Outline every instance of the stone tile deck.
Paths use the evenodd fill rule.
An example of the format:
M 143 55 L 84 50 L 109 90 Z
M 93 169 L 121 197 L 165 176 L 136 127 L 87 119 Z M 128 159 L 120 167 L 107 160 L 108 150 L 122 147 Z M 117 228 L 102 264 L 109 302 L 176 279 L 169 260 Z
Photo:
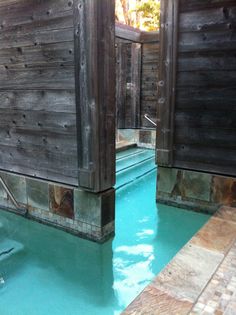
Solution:
M 182 249 L 158 276 L 143 291 L 128 307 L 122 314 L 125 315 L 194 315 L 198 314 L 207 315 L 213 314 L 218 315 L 236 315 L 236 208 L 222 207 L 203 227 Z

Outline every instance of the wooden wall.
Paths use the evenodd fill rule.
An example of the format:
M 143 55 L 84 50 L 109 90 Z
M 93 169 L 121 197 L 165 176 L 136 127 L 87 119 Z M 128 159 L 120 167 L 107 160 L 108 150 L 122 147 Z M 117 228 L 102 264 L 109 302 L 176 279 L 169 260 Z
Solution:
M 103 191 L 113 186 L 115 182 L 115 123 L 114 119 L 115 103 L 115 63 L 114 37 L 115 31 L 114 0 L 102 0 L 98 1 L 80 0 L 0 0 L 0 169 L 8 171 L 78 186 L 91 191 Z
M 158 41 L 155 42 L 143 43 L 142 48 L 142 55 L 141 88 L 141 120 L 140 127 L 154 127 L 143 117 L 146 113 L 153 121 L 157 121 L 157 95 L 158 85 L 157 87 L 158 79 L 158 74 L 159 52 L 159 45 Z
M 117 24 L 116 31 L 116 42 L 117 82 L 116 96 L 117 112 L 117 128 L 134 128 L 153 127 L 144 117 L 145 113 L 156 122 L 157 106 L 157 91 L 158 71 L 159 49 L 159 38 L 158 33 L 154 32 L 146 33 L 130 27 Z
M 0 2 L 0 139 L 0 168 L 11 171 L 72 184 L 77 183 L 77 156 L 74 75 L 73 13 L 72 6 L 72 1 L 54 0 L 43 1 L 27 0 L 9 0 Z
M 176 52 L 172 51 L 170 62 L 172 68 L 167 73 L 160 71 L 160 80 L 161 86 L 159 96 L 159 100 L 162 105 L 159 106 L 159 113 L 162 120 L 158 130 L 164 140 L 164 130 L 169 129 L 166 140 L 158 143 L 159 156 L 158 160 L 159 164 L 222 174 L 236 176 L 236 56 L 236 2 L 228 0 L 215 1 L 189 0 L 183 0 L 177 1 L 169 0 L 165 1 L 165 12 L 175 8 L 179 13 L 165 14 L 164 18 L 175 25 L 177 31 L 167 28 L 162 30 L 161 44 L 163 46 L 161 61 L 164 65 L 166 58 L 165 46 L 167 47 L 177 39 Z M 163 151 L 171 150 L 173 159 L 165 159 Z M 170 99 L 166 98 L 167 85 L 171 91 L 175 91 Z M 165 147 L 165 143 L 169 143 L 169 148 Z M 179 7 L 175 6 L 179 2 Z M 171 77 L 167 76 L 171 73 Z M 169 112 L 167 120 L 167 112 Z

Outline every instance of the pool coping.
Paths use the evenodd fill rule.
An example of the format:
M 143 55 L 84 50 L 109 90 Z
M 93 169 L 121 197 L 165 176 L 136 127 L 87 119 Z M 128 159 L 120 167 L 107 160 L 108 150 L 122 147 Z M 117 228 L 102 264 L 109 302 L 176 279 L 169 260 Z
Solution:
M 223 206 L 219 209 L 176 255 L 169 263 L 153 280 L 131 303 L 124 311 L 122 315 L 172 315 L 199 314 L 198 309 L 199 299 L 201 303 L 201 297 L 208 288 L 221 267 L 225 270 L 224 263 L 228 256 L 233 251 L 236 244 L 236 208 Z M 213 312 L 205 313 L 203 314 L 213 314 Z M 236 275 L 236 270 L 233 276 L 233 279 Z M 223 314 L 222 311 L 216 314 Z M 235 289 L 235 297 L 236 295 L 236 287 Z

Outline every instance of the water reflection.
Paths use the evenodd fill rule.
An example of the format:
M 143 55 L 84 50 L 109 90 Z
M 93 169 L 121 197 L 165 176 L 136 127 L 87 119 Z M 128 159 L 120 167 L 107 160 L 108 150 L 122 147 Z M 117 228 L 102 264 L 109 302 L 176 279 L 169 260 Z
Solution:
M 15 215 L 0 211 L 0 243 L 5 239 L 12 239 L 16 240 L 24 245 L 24 250 L 9 260 L 0 262 L 0 274 L 5 280 L 4 287 L 0 288 L 1 314 L 8 315 L 12 314 L 23 315 L 29 314 L 60 315 L 118 315 L 168 262 L 209 217 L 207 216 L 165 206 L 156 207 L 155 198 L 156 172 L 154 171 L 131 186 L 127 186 L 119 190 L 116 197 L 116 235 L 114 240 L 101 245 L 83 240 L 49 227 L 29 221 Z
M 118 228 L 113 244 L 113 263 L 114 283 L 113 287 L 118 304 L 121 309 L 125 308 L 142 290 L 150 281 L 155 275 L 153 268 L 153 261 L 155 260 L 154 241 L 156 237 L 158 225 L 157 218 L 157 211 L 155 201 L 155 181 L 152 183 L 155 176 L 155 170 L 151 175 L 147 176 L 146 180 L 141 179 L 136 183 L 119 190 L 116 197 L 116 224 Z M 149 181 L 148 186 L 146 181 Z

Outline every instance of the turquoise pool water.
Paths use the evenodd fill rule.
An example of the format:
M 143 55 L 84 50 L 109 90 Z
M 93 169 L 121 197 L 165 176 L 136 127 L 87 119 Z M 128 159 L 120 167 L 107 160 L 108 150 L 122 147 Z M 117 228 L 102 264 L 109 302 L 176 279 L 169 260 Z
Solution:
M 0 274 L 6 282 L 0 285 L 0 315 L 118 315 L 168 262 L 202 225 L 208 220 L 209 216 L 162 205 L 156 206 L 155 199 L 156 169 L 152 170 L 154 166 L 153 158 L 142 153 L 145 160 L 150 158 L 149 169 L 141 163 L 146 175 L 142 176 L 138 172 L 140 164 L 136 170 L 139 179 L 134 180 L 135 171 L 129 168 L 130 159 L 118 154 L 117 171 L 124 172 L 125 168 L 128 172 L 126 186 L 121 175 L 117 185 L 118 189 L 116 199 L 116 237 L 102 246 L 73 236 L 63 232 L 22 218 L 0 210 L 0 242 L 5 242 L 11 239 L 22 245 L 19 250 L 0 262 Z

